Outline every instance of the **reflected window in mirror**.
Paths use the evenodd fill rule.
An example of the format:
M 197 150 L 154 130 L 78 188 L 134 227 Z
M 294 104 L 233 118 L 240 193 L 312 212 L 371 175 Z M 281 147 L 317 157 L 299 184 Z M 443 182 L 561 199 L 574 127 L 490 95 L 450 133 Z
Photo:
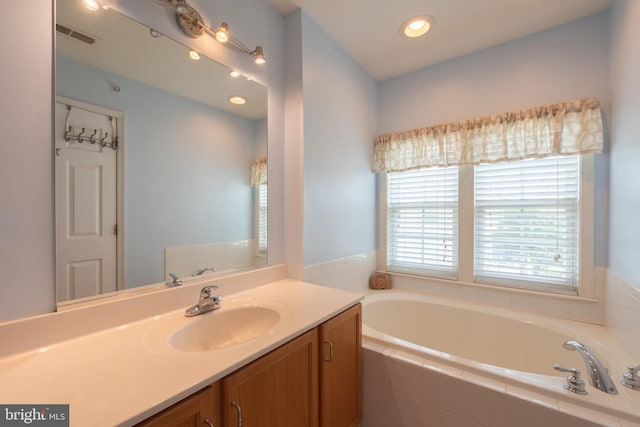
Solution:
M 262 184 L 258 186 L 258 202 L 256 203 L 258 207 L 258 243 L 259 251 L 262 256 L 266 256 L 267 250 L 268 232 L 267 220 L 268 216 L 267 203 L 267 184 Z
M 258 237 L 257 255 L 266 256 L 267 248 L 267 215 L 268 211 L 267 206 L 267 157 L 262 157 L 252 162 L 251 169 L 251 184 L 255 190 L 255 201 L 254 205 L 256 209 L 255 213 L 256 229 L 255 233 Z

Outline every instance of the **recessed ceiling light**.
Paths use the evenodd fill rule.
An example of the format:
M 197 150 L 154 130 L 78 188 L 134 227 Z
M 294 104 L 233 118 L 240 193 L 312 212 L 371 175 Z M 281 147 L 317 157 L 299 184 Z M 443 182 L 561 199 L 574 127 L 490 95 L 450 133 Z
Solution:
M 240 96 L 233 96 L 229 97 L 229 102 L 234 103 L 232 104 L 241 105 L 246 104 L 247 100 L 244 98 Z
M 231 77 L 236 78 L 240 76 L 240 72 L 239 72 L 235 70 L 231 70 L 233 71 L 229 71 L 231 72 L 229 73 Z
M 197 60 L 196 61 L 200 59 L 200 56 L 198 52 L 192 49 L 190 49 L 188 53 L 190 58 L 193 60 Z
M 416 16 L 409 19 L 403 23 L 400 29 L 402 34 L 407 37 L 412 38 L 419 37 L 425 34 L 433 27 L 435 23 L 435 19 L 433 17 L 426 15 Z

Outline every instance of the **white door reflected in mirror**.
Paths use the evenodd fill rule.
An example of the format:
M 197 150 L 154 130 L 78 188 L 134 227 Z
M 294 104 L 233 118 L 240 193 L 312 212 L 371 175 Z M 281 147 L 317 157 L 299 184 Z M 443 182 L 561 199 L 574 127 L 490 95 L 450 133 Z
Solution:
M 110 147 L 103 147 L 101 142 L 113 135 L 112 122 L 108 116 L 68 105 L 56 101 L 55 154 L 56 256 L 56 293 L 58 302 L 89 297 L 117 290 L 117 241 L 116 228 L 117 216 L 116 175 L 116 151 Z

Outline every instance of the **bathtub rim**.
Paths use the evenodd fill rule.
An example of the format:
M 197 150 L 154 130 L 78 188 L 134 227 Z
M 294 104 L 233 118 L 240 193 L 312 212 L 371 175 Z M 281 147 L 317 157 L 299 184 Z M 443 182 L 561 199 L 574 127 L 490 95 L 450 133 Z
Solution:
M 518 311 L 512 309 L 413 291 L 393 289 L 391 290 L 372 290 L 367 292 L 362 302 L 363 308 L 362 340 L 364 348 L 410 363 L 418 364 L 427 369 L 434 369 L 446 375 L 465 381 L 472 379 L 474 384 L 483 386 L 478 378 L 488 378 L 486 386 L 521 398 L 523 394 L 530 400 L 556 410 L 576 416 L 580 416 L 575 407 L 599 412 L 640 426 L 640 392 L 628 389 L 620 384 L 622 374 L 633 361 L 611 332 L 601 325 Z M 566 330 L 574 329 L 577 341 L 581 340 L 599 356 L 609 348 L 615 348 L 614 352 L 603 361 L 608 368 L 618 390 L 618 395 L 610 395 L 600 391 L 589 385 L 585 374 L 583 377 L 587 383 L 587 395 L 578 395 L 564 389 L 565 376 L 544 375 L 503 368 L 434 350 L 376 330 L 365 323 L 365 313 L 367 304 L 381 300 L 398 300 L 419 301 L 469 310 L 525 322 L 531 322 L 541 327 L 549 329 L 552 324 Z M 596 337 L 585 339 L 588 334 L 596 334 Z M 585 366 L 577 366 L 581 371 L 585 372 Z

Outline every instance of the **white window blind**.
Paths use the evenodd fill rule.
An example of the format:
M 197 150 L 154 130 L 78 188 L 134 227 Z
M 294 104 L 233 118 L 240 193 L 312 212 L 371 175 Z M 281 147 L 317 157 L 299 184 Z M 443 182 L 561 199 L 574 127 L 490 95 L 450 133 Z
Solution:
M 387 179 L 387 268 L 391 271 L 413 273 L 446 278 L 457 278 L 458 254 L 458 167 L 433 168 L 394 173 L 389 173 Z
M 579 235 L 580 156 L 559 156 L 555 157 L 474 166 L 475 203 L 474 218 L 474 248 L 475 254 L 474 271 L 475 281 L 504 284 L 515 286 L 537 287 L 552 290 L 575 293 L 579 274 Z
M 258 196 L 258 242 L 259 252 L 263 253 L 267 251 L 267 232 L 268 228 L 267 213 L 267 192 L 267 184 L 261 184 L 257 186 Z

